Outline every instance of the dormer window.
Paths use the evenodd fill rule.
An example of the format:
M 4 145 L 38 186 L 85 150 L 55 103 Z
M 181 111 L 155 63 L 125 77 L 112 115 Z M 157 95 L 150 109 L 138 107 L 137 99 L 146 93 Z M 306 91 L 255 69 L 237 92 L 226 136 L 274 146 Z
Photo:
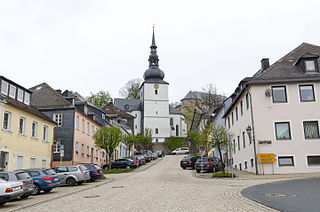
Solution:
M 315 60 L 306 60 L 305 63 L 305 71 L 308 72 L 313 72 L 317 71 L 316 68 Z
M 30 104 L 30 94 L 25 92 L 24 99 L 24 103 L 28 105 Z

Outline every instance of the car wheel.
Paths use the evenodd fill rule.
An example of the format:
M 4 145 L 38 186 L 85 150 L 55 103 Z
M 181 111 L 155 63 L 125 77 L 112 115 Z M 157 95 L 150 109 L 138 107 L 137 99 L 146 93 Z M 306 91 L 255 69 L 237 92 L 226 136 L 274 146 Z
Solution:
M 200 170 L 196 170 L 197 173 L 200 173 Z
M 186 167 L 181 167 L 184 169 L 186 169 Z
M 176 155 L 176 153 L 172 153 L 172 155 Z
M 83 184 L 83 182 L 79 182 L 76 184 L 81 185 Z M 93 181 L 92 180 L 92 182 L 93 182 Z
M 38 195 L 40 192 L 40 186 L 38 184 L 34 184 L 35 189 L 34 190 L 32 193 L 32 195 Z
M 0 205 L 3 205 L 7 202 L 0 202 Z
M 24 199 L 29 197 L 29 195 L 23 195 L 19 198 Z
M 71 186 L 75 186 L 76 182 L 74 178 L 68 178 L 66 182 L 67 184 L 67 185 Z
M 48 189 L 43 190 L 45 191 L 43 192 L 48 193 L 52 190 L 52 188 Z

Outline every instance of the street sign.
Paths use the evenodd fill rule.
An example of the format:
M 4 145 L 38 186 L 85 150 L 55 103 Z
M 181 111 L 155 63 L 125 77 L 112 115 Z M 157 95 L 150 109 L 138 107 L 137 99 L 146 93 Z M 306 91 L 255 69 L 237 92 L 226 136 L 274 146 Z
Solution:
M 64 150 L 64 145 L 60 145 L 60 151 L 63 150 Z
M 258 162 L 261 163 L 271 163 L 276 161 L 276 159 L 274 158 L 258 158 Z
M 274 158 L 276 155 L 272 153 L 270 154 L 257 154 L 257 158 Z
M 203 152 L 207 149 L 206 148 L 204 145 L 200 145 L 199 147 L 199 151 L 202 152 Z

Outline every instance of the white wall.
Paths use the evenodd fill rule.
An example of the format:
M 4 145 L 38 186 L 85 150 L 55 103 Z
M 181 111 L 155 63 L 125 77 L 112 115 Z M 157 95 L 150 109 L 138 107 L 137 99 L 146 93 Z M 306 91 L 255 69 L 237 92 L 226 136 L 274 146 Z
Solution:
M 142 132 L 141 129 L 141 111 L 132 111 L 128 113 L 132 115 L 135 117 L 134 120 L 134 127 L 133 125 L 134 130 L 134 134 L 137 135 Z

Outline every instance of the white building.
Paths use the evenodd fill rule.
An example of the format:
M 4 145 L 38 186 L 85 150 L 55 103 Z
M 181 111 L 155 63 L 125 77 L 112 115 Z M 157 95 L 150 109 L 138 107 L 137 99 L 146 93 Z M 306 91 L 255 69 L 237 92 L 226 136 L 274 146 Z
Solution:
M 227 128 L 232 132 L 233 154 L 233 163 L 235 168 L 255 173 L 263 174 L 301 173 L 316 172 L 320 172 L 320 139 L 319 135 L 320 105 L 320 77 L 319 66 L 320 46 L 304 43 L 270 66 L 268 58 L 261 61 L 261 70 L 252 77 L 243 79 L 232 96 L 232 102 L 231 106 L 224 115 L 226 119 Z M 256 154 L 272 154 L 276 155 L 273 160 L 271 159 L 267 162 L 256 161 L 254 146 L 256 146 Z M 246 130 L 249 125 L 252 128 L 250 140 Z
M 151 50 L 149 58 L 149 67 L 144 74 L 144 81 L 140 88 L 140 100 L 134 99 L 114 99 L 115 106 L 122 110 L 127 111 L 132 115 L 136 117 L 134 123 L 134 133 L 137 134 L 142 133 L 144 129 L 148 128 L 152 130 L 153 142 L 164 142 L 166 137 L 175 136 L 187 137 L 187 128 L 182 113 L 169 105 L 169 100 L 168 89 L 169 83 L 164 81 L 164 72 L 159 69 L 158 61 L 159 62 L 157 51 L 157 47 L 155 43 L 155 37 L 153 31 Z

